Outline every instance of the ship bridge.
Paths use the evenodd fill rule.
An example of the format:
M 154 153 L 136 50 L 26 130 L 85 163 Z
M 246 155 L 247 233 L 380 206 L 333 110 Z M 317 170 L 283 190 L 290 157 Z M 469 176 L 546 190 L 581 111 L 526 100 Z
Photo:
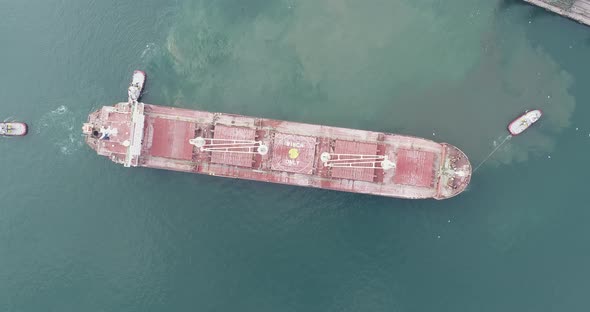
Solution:
M 136 103 L 132 104 L 124 103 L 120 103 L 112 107 L 106 106 L 90 115 L 87 123 L 84 123 L 82 130 L 88 144 L 96 150 L 98 154 L 109 157 L 112 161 L 123 164 L 126 167 L 137 166 L 139 162 L 139 158 L 141 154 L 145 120 L 143 103 Z

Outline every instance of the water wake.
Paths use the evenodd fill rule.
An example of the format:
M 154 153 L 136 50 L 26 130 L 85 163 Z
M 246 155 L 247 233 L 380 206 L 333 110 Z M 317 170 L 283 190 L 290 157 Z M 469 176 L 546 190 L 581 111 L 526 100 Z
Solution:
M 148 58 L 153 55 L 156 51 L 156 47 L 155 43 L 147 43 L 145 47 L 140 56 L 140 59 L 144 60 Z
M 78 150 L 83 146 L 82 137 L 77 134 L 77 128 L 76 126 L 79 122 L 72 111 L 64 105 L 60 105 L 59 107 L 43 115 L 39 121 L 35 132 L 40 135 L 46 135 L 61 154 L 66 155 L 72 154 Z

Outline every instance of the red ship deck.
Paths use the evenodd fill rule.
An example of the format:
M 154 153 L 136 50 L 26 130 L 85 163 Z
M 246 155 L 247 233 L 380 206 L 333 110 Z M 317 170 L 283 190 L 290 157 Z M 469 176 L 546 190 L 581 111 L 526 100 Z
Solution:
M 312 137 L 294 135 L 290 134 L 276 133 L 273 142 L 272 156 L 270 162 L 270 166 L 271 170 L 304 174 L 312 174 L 314 167 L 315 145 L 316 139 Z
M 463 153 L 453 146 L 425 139 L 399 135 L 234 115 L 205 112 L 143 104 L 133 114 L 127 104 L 121 103 L 114 107 L 106 107 L 90 116 L 86 126 L 87 142 L 101 154 L 127 166 L 139 166 L 287 184 L 404 198 L 449 198 L 463 191 L 469 182 L 471 167 Z M 117 127 L 118 134 L 105 141 L 92 134 L 91 129 Z M 141 150 L 132 152 L 134 146 Z
M 357 168 L 338 167 L 332 169 L 331 177 L 336 178 L 355 180 L 372 182 L 375 178 L 374 174 L 375 168 L 368 164 L 359 164 Z M 335 143 L 334 152 L 337 154 L 342 154 L 351 155 L 358 154 L 374 156 L 377 155 L 377 144 L 349 141 L 337 140 Z M 354 156 L 343 156 L 342 159 L 354 159 Z
M 397 173 L 394 177 L 394 183 L 408 185 L 427 187 L 432 187 L 434 182 L 433 178 L 434 172 L 435 153 L 417 150 L 399 149 L 397 161 Z
M 182 121 L 160 118 L 154 118 L 150 124 L 153 128 L 151 140 L 152 143 L 150 153 L 152 156 L 184 160 L 192 160 L 193 147 L 189 144 L 185 144 L 194 136 L 194 124 L 186 121 Z
M 253 164 L 253 155 L 246 152 L 245 148 L 240 148 L 236 150 L 245 153 L 229 153 L 221 151 L 215 151 L 211 152 L 211 162 L 213 163 L 246 167 L 250 168 Z M 214 139 L 231 140 L 255 140 L 255 129 L 240 127 L 230 127 L 221 125 L 215 126 Z M 191 147 L 193 147 L 189 144 L 186 144 L 189 140 L 185 140 L 185 144 Z

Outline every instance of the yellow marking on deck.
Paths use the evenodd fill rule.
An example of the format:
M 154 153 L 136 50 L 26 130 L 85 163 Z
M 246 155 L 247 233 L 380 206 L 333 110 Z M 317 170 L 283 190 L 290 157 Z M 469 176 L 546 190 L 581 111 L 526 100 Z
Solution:
M 291 148 L 288 153 L 289 154 L 289 158 L 291 159 L 295 159 L 299 156 L 299 152 L 297 148 Z

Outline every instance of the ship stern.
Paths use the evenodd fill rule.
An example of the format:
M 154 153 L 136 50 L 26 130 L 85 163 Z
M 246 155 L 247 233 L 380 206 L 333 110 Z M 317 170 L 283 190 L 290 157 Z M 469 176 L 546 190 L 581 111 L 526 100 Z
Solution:
M 127 103 L 120 103 L 113 106 L 105 106 L 98 110 L 89 114 L 87 122 L 83 124 L 82 130 L 86 143 L 100 155 L 107 157 L 112 161 L 123 165 L 129 167 L 138 165 L 141 152 L 141 147 L 143 135 L 144 121 L 143 111 L 144 107 L 144 103 L 138 103 L 131 105 Z

